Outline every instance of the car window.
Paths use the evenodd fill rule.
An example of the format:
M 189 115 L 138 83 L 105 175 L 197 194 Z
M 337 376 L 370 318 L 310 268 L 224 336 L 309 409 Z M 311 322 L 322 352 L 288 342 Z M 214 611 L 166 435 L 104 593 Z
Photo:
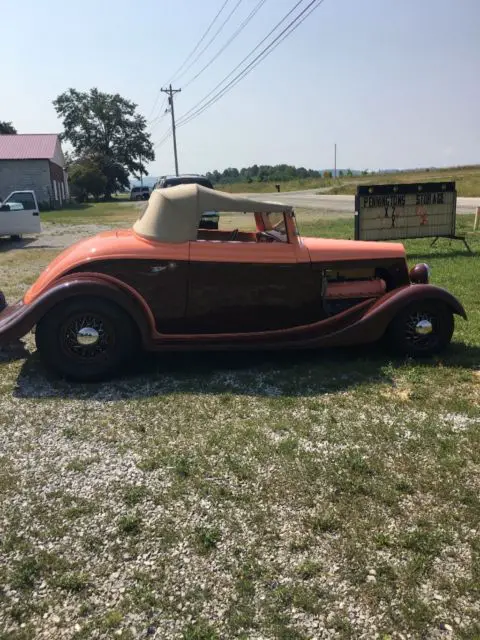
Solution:
M 31 210 L 36 209 L 35 201 L 33 195 L 29 193 L 15 193 L 10 197 L 13 199 L 7 199 L 4 204 L 10 205 L 10 210 Z
M 213 185 L 207 179 L 203 179 L 194 177 L 181 177 L 177 178 L 173 178 L 165 180 L 161 186 L 166 187 L 176 186 L 182 184 L 198 184 L 205 187 L 213 189 Z
M 206 220 L 213 219 L 218 222 L 218 228 L 204 228 L 200 227 L 197 233 L 197 240 L 204 242 L 228 242 L 232 241 L 253 243 L 257 243 L 257 229 L 254 215 L 251 212 L 245 213 L 222 211 L 221 212 L 205 211 L 202 215 L 202 220 Z
M 3 211 L 23 211 L 24 207 L 22 203 L 18 202 L 9 201 L 8 203 L 2 203 L 0 206 L 0 210 Z
M 268 213 L 262 214 L 262 218 L 264 227 L 264 233 L 274 239 L 274 240 L 287 243 L 288 241 L 288 235 L 286 227 L 285 214 L 281 212 L 272 212 Z

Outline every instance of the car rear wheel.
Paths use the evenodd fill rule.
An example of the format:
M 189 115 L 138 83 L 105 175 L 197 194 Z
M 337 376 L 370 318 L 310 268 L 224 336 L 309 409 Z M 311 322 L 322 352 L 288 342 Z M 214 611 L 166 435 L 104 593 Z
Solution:
M 55 306 L 37 325 L 35 336 L 37 348 L 44 364 L 66 378 L 85 381 L 99 380 L 115 374 L 132 356 L 137 346 L 137 332 L 133 322 L 126 312 L 115 304 L 95 297 L 83 297 Z
M 387 333 L 390 344 L 397 352 L 414 357 L 429 356 L 440 352 L 446 348 L 451 340 L 454 328 L 454 320 L 452 311 L 444 304 L 440 302 L 426 302 L 424 303 L 415 303 L 402 310 L 392 322 Z

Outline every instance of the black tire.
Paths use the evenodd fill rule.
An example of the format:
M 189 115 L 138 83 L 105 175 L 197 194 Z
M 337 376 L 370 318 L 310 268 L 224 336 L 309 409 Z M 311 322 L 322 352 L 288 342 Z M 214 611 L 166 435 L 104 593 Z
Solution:
M 82 381 L 96 381 L 109 377 L 118 372 L 121 368 L 134 354 L 139 344 L 137 329 L 129 315 L 116 304 L 94 297 L 81 297 L 58 304 L 37 323 L 35 335 L 36 345 L 43 363 L 50 369 L 68 379 Z M 80 345 L 77 340 L 78 330 L 91 326 L 99 335 L 97 343 L 89 346 Z
M 11 240 L 14 241 L 20 241 L 22 239 L 22 235 L 16 234 L 15 235 L 11 235 Z
M 416 302 L 408 306 L 399 313 L 390 324 L 387 333 L 387 337 L 390 345 L 396 352 L 413 357 L 427 357 L 441 352 L 447 347 L 451 340 L 454 329 L 454 320 L 452 311 L 443 303 L 439 301 Z M 419 335 L 416 330 L 416 326 L 422 319 L 431 323 L 432 330 L 429 334 Z

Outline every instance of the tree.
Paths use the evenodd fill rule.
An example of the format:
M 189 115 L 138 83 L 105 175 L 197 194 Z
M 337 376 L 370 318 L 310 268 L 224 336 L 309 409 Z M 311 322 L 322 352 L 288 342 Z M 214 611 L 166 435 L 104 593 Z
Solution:
M 73 162 L 69 167 L 69 178 L 72 194 L 78 201 L 82 202 L 86 200 L 90 194 L 97 200 L 105 191 L 107 184 L 107 178 L 104 173 L 101 166 L 94 159 L 86 157 Z
M 17 134 L 17 131 L 11 122 L 1 121 L 0 122 L 0 135 L 3 134 Z
M 106 178 L 105 196 L 110 197 L 113 192 L 128 185 L 128 174 L 132 173 L 135 178 L 139 178 L 140 174 L 148 175 L 144 162 L 156 159 L 149 133 L 146 132 L 147 124 L 146 119 L 136 111 L 138 105 L 116 94 L 104 93 L 95 88 L 87 92 L 80 92 L 71 88 L 54 99 L 53 103 L 58 115 L 62 118 L 64 129 L 63 138 L 71 143 L 77 157 L 90 157 L 100 167 Z
M 332 171 L 330 170 L 324 170 L 323 173 L 323 177 L 326 178 L 332 178 L 333 176 Z

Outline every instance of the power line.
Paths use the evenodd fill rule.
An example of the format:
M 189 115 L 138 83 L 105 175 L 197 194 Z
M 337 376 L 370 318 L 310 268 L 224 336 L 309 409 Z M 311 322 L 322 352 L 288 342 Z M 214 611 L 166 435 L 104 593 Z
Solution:
M 196 53 L 198 49 L 208 34 L 219 17 L 230 0 L 225 0 L 221 6 L 217 13 L 204 33 L 193 49 L 168 82 L 169 83 L 177 78 L 178 74 L 190 60 L 192 56 Z
M 155 129 L 160 125 L 163 119 L 166 115 L 168 113 L 168 109 L 164 108 L 167 102 L 167 99 L 165 99 L 161 108 L 161 114 L 159 111 L 159 114 L 152 122 L 150 126 L 150 133 L 152 134 Z
M 158 142 L 154 144 L 154 149 L 158 149 L 159 148 L 165 144 L 172 134 L 172 131 L 171 126 L 169 129 L 164 135 Z
M 164 109 L 166 105 L 167 101 L 166 97 L 162 103 L 158 112 L 157 116 L 152 119 L 149 119 L 148 122 L 151 126 L 152 125 L 156 123 L 163 117 L 164 113 Z M 153 108 L 150 113 L 150 116 L 153 111 Z M 159 92 L 160 96 L 161 94 L 161 89 Z
M 244 0 L 237 0 L 235 5 L 224 21 L 217 30 L 212 37 L 205 46 L 190 63 L 180 74 L 176 79 L 178 83 L 178 81 L 199 59 L 203 54 L 210 46 L 219 34 L 243 1 Z
M 193 113 L 185 120 L 181 118 L 178 126 L 182 126 L 186 124 L 203 113 L 209 107 L 219 100 L 232 89 L 261 62 L 281 44 L 281 42 L 300 26 L 300 24 L 325 0 L 312 0 L 280 33 L 275 39 L 271 42 L 243 69 L 225 86 L 219 91 L 202 106 Z M 299 19 L 303 14 L 304 16 L 299 22 Z M 205 101 L 205 98 L 199 103 L 200 104 Z
M 271 30 L 256 46 L 253 50 L 238 63 L 234 69 L 217 84 L 206 96 L 179 118 L 179 123 L 185 118 L 189 117 L 191 113 L 203 103 L 207 101 L 212 94 L 227 81 L 244 62 L 249 59 L 252 55 L 276 30 L 295 10 L 304 0 L 298 0 L 292 8 Z
M 223 10 L 230 0 L 224 0 L 224 1 L 219 10 L 202 36 L 192 51 L 188 55 L 187 57 L 174 74 L 170 78 L 167 83 L 168 84 L 174 80 L 177 75 L 189 61 L 208 34 L 218 18 L 221 14 Z M 155 110 L 161 95 L 162 94 L 161 87 L 158 91 L 152 108 L 147 119 L 150 121 L 150 119 Z M 165 100 L 160 111 L 162 111 L 166 101 Z
M 184 89 L 194 82 L 198 78 L 223 52 L 230 45 L 253 18 L 263 5 L 265 4 L 266 0 L 260 0 L 254 8 L 230 38 L 199 72 L 198 72 L 185 84 L 183 86 Z
M 281 32 L 273 41 L 269 44 L 243 69 L 225 86 L 212 97 L 208 99 L 215 89 L 179 119 L 178 123 L 178 127 L 183 126 L 198 116 L 210 106 L 219 100 L 269 55 L 280 45 L 283 40 L 296 30 L 313 11 L 325 1 L 323 0 L 312 0 Z M 216 88 L 219 86 L 233 73 L 232 71 Z M 277 24 L 273 31 L 279 26 Z M 298 7 L 298 2 L 294 8 Z M 285 20 L 283 19 L 279 24 Z

